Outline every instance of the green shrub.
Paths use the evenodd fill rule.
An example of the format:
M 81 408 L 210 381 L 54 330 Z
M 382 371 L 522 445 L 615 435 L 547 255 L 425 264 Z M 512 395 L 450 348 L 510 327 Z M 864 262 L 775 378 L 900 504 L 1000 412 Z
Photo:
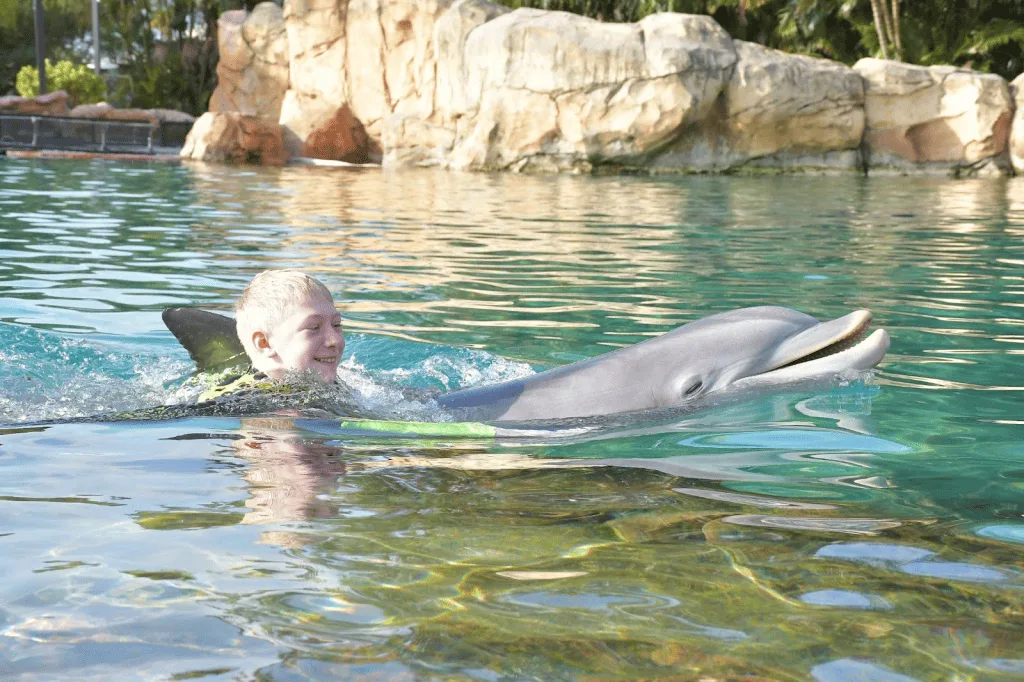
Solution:
M 67 59 L 54 64 L 46 59 L 46 74 L 48 91 L 65 90 L 73 104 L 88 104 L 103 101 L 106 95 L 106 86 L 102 78 L 83 64 L 76 65 Z M 16 89 L 22 97 L 33 97 L 39 95 L 39 78 L 38 69 L 27 64 L 18 73 L 16 79 Z

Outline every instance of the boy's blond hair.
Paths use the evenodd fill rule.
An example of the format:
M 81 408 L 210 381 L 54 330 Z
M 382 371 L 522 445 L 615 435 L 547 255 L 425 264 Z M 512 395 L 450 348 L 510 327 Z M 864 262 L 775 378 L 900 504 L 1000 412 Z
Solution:
M 333 303 L 333 298 L 328 288 L 315 278 L 298 270 L 290 269 L 265 270 L 255 276 L 244 289 L 235 306 L 236 331 L 241 342 L 247 353 L 252 357 L 255 350 L 252 346 L 253 332 L 260 331 L 267 335 L 282 321 L 287 317 L 293 306 L 302 303 L 312 296 L 322 296 Z

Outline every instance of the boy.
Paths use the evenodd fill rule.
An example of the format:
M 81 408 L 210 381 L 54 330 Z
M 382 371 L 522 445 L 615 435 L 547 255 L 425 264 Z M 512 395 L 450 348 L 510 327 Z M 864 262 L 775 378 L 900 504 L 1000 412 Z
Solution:
M 200 395 L 199 402 L 211 400 L 245 387 L 263 388 L 268 379 L 277 381 L 294 372 L 306 372 L 325 384 L 334 382 L 344 347 L 344 339 L 340 315 L 336 309 L 330 291 L 318 280 L 299 270 L 266 270 L 255 276 L 245 288 L 236 305 L 236 333 L 255 371 L 234 377 Z

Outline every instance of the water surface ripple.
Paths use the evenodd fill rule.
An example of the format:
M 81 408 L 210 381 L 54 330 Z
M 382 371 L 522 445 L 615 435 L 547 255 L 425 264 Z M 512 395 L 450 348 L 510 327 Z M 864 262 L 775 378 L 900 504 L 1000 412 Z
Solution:
M 705 315 L 747 305 L 782 304 L 825 318 L 868 307 L 893 337 L 892 351 L 869 381 L 799 389 L 689 414 L 614 424 L 595 433 L 541 440 L 393 439 L 326 430 L 286 416 L 0 428 L 0 677 L 6 679 L 515 680 L 642 679 L 1017 680 L 1024 671 L 1024 441 L 1020 408 L 1024 386 L 1024 179 L 733 177 L 551 177 L 299 168 L 255 169 L 0 159 L 0 424 L 81 416 L 184 399 L 191 363 L 159 321 L 163 307 L 189 304 L 227 312 L 245 281 L 265 267 L 299 267 L 318 275 L 336 294 L 348 335 L 344 374 L 368 404 L 404 410 L 402 386 L 441 388 L 488 383 L 629 345 Z

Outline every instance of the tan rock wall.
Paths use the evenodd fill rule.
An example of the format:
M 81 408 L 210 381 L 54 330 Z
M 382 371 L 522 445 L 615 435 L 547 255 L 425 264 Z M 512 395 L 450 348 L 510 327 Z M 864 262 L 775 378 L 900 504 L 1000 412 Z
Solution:
M 248 14 L 243 10 L 234 10 L 223 13 L 218 20 L 218 45 L 220 56 L 217 68 L 218 84 L 210 99 L 209 110 L 213 112 L 232 111 L 277 121 L 281 113 L 282 103 L 290 80 L 289 43 L 282 9 L 270 1 L 258 5 Z
M 442 79 L 446 93 L 454 94 L 450 103 L 441 104 L 427 125 L 411 126 L 400 120 L 390 121 L 389 160 L 420 158 L 452 168 L 531 170 L 587 170 L 600 163 L 635 164 L 671 140 L 680 128 L 701 119 L 710 109 L 735 60 L 729 37 L 711 18 L 676 14 L 655 14 L 636 24 L 603 23 L 567 13 L 520 9 L 477 24 L 488 15 L 483 3 L 458 3 L 438 22 L 439 32 L 448 31 L 444 39 L 437 39 L 449 55 L 455 46 L 463 44 L 458 69 L 447 68 Z M 436 127 L 454 128 L 451 151 L 430 144 L 446 137 L 437 132 Z M 425 143 L 405 137 L 397 131 L 426 135 Z M 419 147 L 427 147 L 432 154 L 409 152 Z
M 226 12 L 221 19 L 222 80 L 210 107 L 277 119 L 289 154 L 465 169 L 585 171 L 602 166 L 684 172 L 716 172 L 740 169 L 895 172 L 921 171 L 966 174 L 1009 171 L 1013 107 L 1008 84 L 999 77 L 951 67 L 919 67 L 875 59 L 861 60 L 853 69 L 831 61 L 787 54 L 729 37 L 710 17 L 660 12 L 634 24 L 600 22 L 562 12 L 508 8 L 483 0 L 287 0 L 283 13 L 269 2 L 250 13 Z M 1014 161 L 1024 165 L 1024 122 L 1018 114 L 1014 130 Z
M 290 151 L 299 154 L 303 143 L 314 130 L 320 129 L 346 105 L 365 128 L 372 141 L 380 143 L 384 118 L 396 113 L 427 119 L 434 113 L 436 59 L 434 49 L 434 32 L 436 21 L 451 4 L 451 0 L 299 0 L 287 4 L 285 15 L 293 76 L 280 117 Z M 371 155 L 380 160 L 379 146 L 371 144 Z
M 285 149 L 279 124 L 261 117 L 246 115 L 236 112 L 207 112 L 196 121 L 180 153 L 180 157 L 202 161 L 280 165 L 286 162 L 288 155 Z
M 866 128 L 863 145 L 868 171 L 925 171 L 960 174 L 1001 172 L 1008 167 L 1007 144 L 1012 111 L 1008 85 L 1000 76 L 948 66 L 924 67 L 877 59 L 861 59 L 853 67 L 865 80 L 865 98 Z
M 181 111 L 166 109 L 118 109 L 105 102 L 93 104 L 80 105 L 71 110 L 68 115 L 73 117 L 127 121 L 147 121 L 155 125 L 161 122 L 174 122 L 191 123 L 195 121 L 195 117 Z
M 852 171 L 862 167 L 858 150 L 864 128 L 864 91 L 862 79 L 850 68 L 827 60 L 789 54 L 744 41 L 734 41 L 737 63 L 713 113 L 682 135 L 672 148 L 652 161 L 652 167 L 708 171 L 722 171 L 746 166 L 787 169 Z
M 1011 96 L 1014 103 L 1014 112 L 1008 144 L 1011 163 L 1017 174 L 1024 174 L 1024 74 L 1021 74 L 1011 82 L 1010 87 Z
M 303 144 L 301 155 L 308 158 L 326 159 L 361 164 L 368 163 L 370 156 L 375 153 L 379 154 L 379 148 L 369 139 L 361 122 L 355 118 L 348 106 L 344 105 L 338 109 L 337 113 L 323 125 L 310 133 Z
M 603 23 L 564 13 L 533 10 L 487 15 L 485 3 L 457 2 L 437 21 L 436 45 L 446 61 L 438 70 L 438 106 L 432 119 L 413 122 L 395 117 L 384 132 L 385 162 L 471 169 L 552 170 L 586 170 L 602 165 L 690 171 L 717 171 L 746 166 L 855 170 L 862 167 L 858 150 L 864 126 L 863 80 L 848 67 L 825 60 L 787 54 L 732 39 L 710 17 L 663 13 L 634 24 Z
M 0 97 L 0 113 L 23 115 L 38 115 L 65 116 L 69 115 L 68 100 L 68 95 L 63 89 L 31 98 L 16 96 L 8 96 Z

